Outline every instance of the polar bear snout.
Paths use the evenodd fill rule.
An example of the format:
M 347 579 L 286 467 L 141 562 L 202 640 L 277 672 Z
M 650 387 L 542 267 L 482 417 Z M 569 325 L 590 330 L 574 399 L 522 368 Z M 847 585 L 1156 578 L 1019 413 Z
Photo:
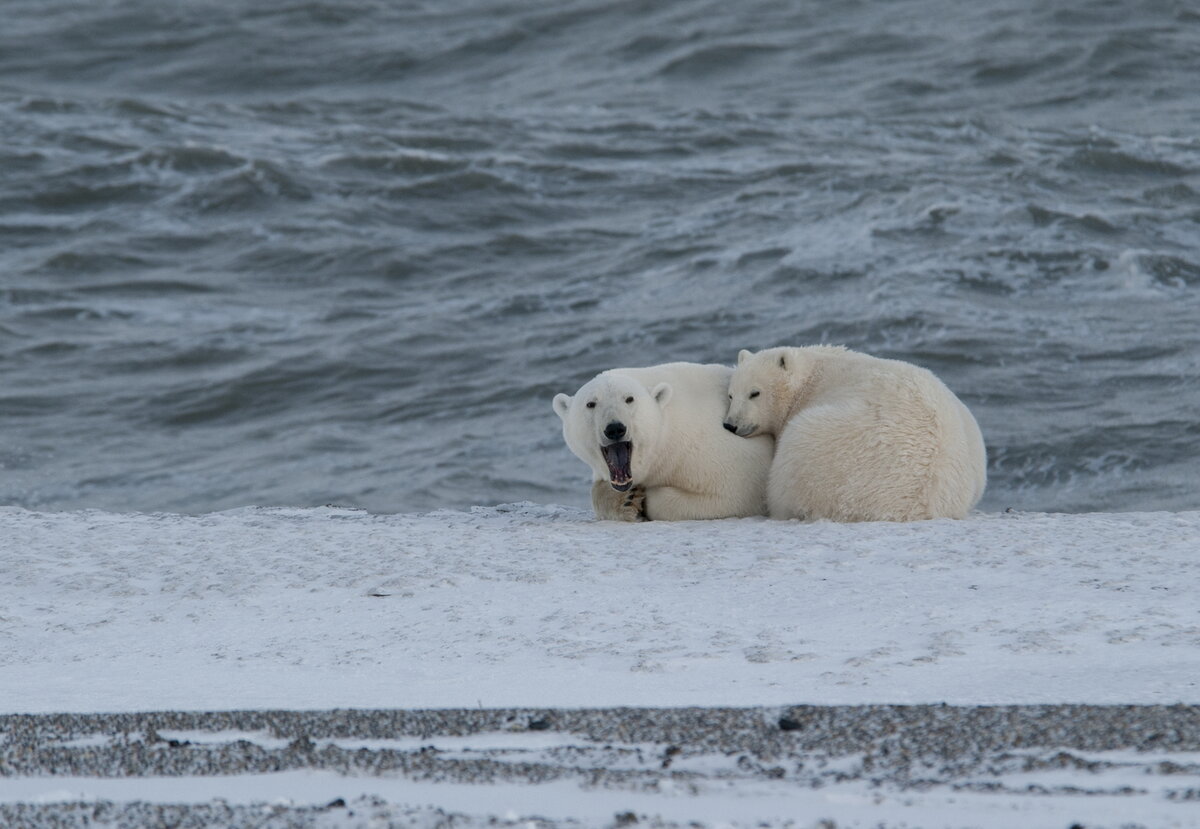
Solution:
M 606 439 L 610 441 L 619 441 L 623 439 L 627 432 L 627 428 L 624 423 L 615 420 L 608 423 L 604 428 L 603 433 Z
M 723 427 L 728 431 L 740 437 L 749 437 L 756 433 L 758 429 L 758 424 L 742 425 L 727 420 L 723 423 Z

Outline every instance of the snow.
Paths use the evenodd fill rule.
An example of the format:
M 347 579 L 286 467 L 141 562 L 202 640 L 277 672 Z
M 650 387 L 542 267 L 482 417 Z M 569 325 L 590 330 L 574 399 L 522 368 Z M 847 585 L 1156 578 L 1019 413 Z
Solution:
M 759 784 L 747 787 L 711 784 L 697 792 L 690 786 L 678 791 L 643 792 L 585 788 L 571 782 L 483 785 L 423 782 L 397 778 L 347 778 L 328 772 L 283 772 L 274 774 L 219 777 L 110 779 L 100 778 L 17 778 L 0 785 L 0 802 L 46 803 L 101 800 L 179 803 L 221 800 L 232 804 L 324 804 L 340 797 L 349 802 L 367 795 L 432 810 L 450 804 L 512 820 L 535 817 L 552 820 L 572 819 L 596 826 L 612 826 L 615 813 L 651 814 L 676 824 L 752 826 L 767 821 L 782 823 L 803 815 L 838 815 L 838 826 L 872 826 L 887 825 L 995 829 L 1052 827 L 1059 829 L 1070 825 L 1192 827 L 1194 804 L 1174 802 L 1164 796 L 1165 785 L 1133 776 L 1111 780 L 1114 790 L 1107 796 L 1086 798 L 1068 795 L 1013 799 L 975 791 L 880 791 L 860 781 L 811 789 L 779 784 Z M 1086 773 L 1061 773 L 1062 785 L 1096 786 Z M 787 825 L 820 826 L 817 821 Z
M 345 509 L 244 509 L 201 516 L 0 510 L 0 710 L 6 713 L 250 709 L 675 706 L 895 703 L 1200 703 L 1200 512 L 1093 514 L 979 514 L 962 521 L 848 525 L 750 520 L 628 524 L 595 521 L 581 509 L 525 503 L 418 515 L 380 515 Z
M 199 516 L 0 510 L 0 713 L 367 708 L 584 708 L 896 703 L 1019 704 L 1200 703 L 1200 512 L 1063 515 L 1020 513 L 974 515 L 963 521 L 847 525 L 745 520 L 632 524 L 595 522 L 585 510 L 525 503 L 418 515 L 378 515 L 349 509 L 245 509 Z M 835 817 L 839 826 L 941 826 L 1192 825 L 1198 752 L 1079 751 L 1037 747 L 993 755 L 955 777 L 940 773 L 921 785 L 872 780 L 862 754 L 812 755 L 785 780 L 742 769 L 738 755 L 687 748 L 653 787 L 594 785 L 594 774 L 646 773 L 679 748 L 656 744 L 596 744 L 580 734 L 550 730 L 364 738 L 313 736 L 313 751 L 433 752 L 448 762 L 572 769 L 554 782 L 437 780 L 400 772 L 360 773 L 317 768 L 169 777 L 10 773 L 0 778 L 0 804 L 142 803 L 241 804 L 254 809 L 319 806 L 322 826 L 366 826 L 399 818 L 435 826 L 450 812 L 477 815 L 471 826 L 540 818 L 606 827 L 627 811 L 680 825 L 786 825 L 798 815 Z M 75 751 L 83 757 L 142 757 L 165 751 L 217 752 L 232 744 L 286 753 L 291 738 L 254 728 L 61 733 L 39 749 L 0 735 L 12 751 Z

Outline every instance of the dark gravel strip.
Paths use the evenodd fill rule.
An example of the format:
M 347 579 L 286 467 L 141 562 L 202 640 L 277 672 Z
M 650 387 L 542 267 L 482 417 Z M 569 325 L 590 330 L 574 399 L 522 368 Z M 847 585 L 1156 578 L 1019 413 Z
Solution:
M 1182 753 L 1175 762 L 1167 754 L 1200 751 L 1200 706 L 1079 705 L 983 706 L 799 706 L 780 708 L 743 708 L 255 711 L 0 715 L 0 786 L 6 776 L 207 776 L 322 768 L 355 777 L 385 775 L 434 782 L 534 784 L 558 779 L 626 791 L 657 792 L 662 784 L 766 782 L 808 788 L 856 780 L 891 789 L 1004 787 L 1005 774 L 1069 768 L 1085 775 L 1132 763 L 1141 774 L 1165 780 L 1169 800 L 1200 800 L 1200 763 Z M 128 803 L 0 804 L 0 827 L 179 827 L 508 826 L 507 817 L 458 814 L 431 807 L 420 809 L 367 798 L 321 806 Z M 562 739 L 530 740 L 528 748 L 497 745 L 496 733 L 552 735 Z M 1085 753 L 1118 750 L 1154 753 L 1144 759 L 1099 760 Z M 357 747 L 328 741 L 416 739 L 411 745 Z M 577 827 L 577 821 L 535 821 L 536 827 Z M 1099 775 L 1096 790 L 1071 790 L 1081 795 L 1106 793 Z M 640 826 L 671 826 L 642 815 Z M 689 769 L 688 759 L 701 755 L 708 759 Z M 448 737 L 465 738 L 446 749 Z M 524 815 L 511 825 L 529 825 Z M 610 826 L 625 825 L 617 814 Z
M 112 736 L 150 734 L 152 743 L 157 731 L 262 732 L 293 741 L 293 751 L 305 754 L 310 740 L 342 738 L 366 739 L 456 737 L 493 732 L 554 731 L 592 742 L 676 744 L 698 751 L 741 752 L 761 757 L 813 749 L 835 756 L 887 748 L 918 755 L 948 758 L 1013 748 L 1062 747 L 1084 750 L 1200 751 L 1200 705 L 1099 705 L 950 706 L 946 705 L 808 706 L 765 708 L 456 709 L 410 710 L 339 709 L 323 711 L 155 712 L 118 714 L 0 714 L 0 774 L 23 773 L 24 757 L 50 743 L 96 734 Z

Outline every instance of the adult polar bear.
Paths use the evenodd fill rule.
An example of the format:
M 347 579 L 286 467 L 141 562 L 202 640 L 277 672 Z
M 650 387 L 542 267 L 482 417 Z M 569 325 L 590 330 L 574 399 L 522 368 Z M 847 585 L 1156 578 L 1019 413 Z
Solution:
M 611 369 L 584 384 L 574 396 L 556 394 L 552 406 L 563 422 L 563 435 L 570 450 L 594 470 L 592 501 L 598 518 L 624 520 L 688 520 L 760 515 L 766 514 L 766 483 L 773 453 L 773 440 L 767 436 L 744 441 L 721 428 L 731 370 L 730 366 L 672 363 L 648 367 Z
M 739 352 L 737 367 L 731 379 L 725 428 L 741 436 L 771 434 L 777 439 L 768 485 L 769 514 L 774 518 L 827 519 L 837 521 L 907 521 L 941 517 L 962 518 L 979 501 L 986 484 L 986 456 L 981 432 L 967 407 L 929 371 L 901 361 L 880 359 L 839 347 L 814 346 Z

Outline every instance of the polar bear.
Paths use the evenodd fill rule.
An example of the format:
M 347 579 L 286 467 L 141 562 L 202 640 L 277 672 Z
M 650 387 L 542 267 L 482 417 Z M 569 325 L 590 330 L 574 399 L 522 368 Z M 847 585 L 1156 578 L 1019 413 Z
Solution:
M 907 521 L 942 517 L 961 518 L 981 499 L 986 483 L 986 457 L 983 439 L 976 421 L 964 404 L 932 372 L 904 362 L 877 358 L 836 346 L 779 347 L 754 353 L 742 350 L 730 383 L 725 428 L 740 436 L 775 435 L 776 447 L 768 482 L 768 507 L 771 518 L 844 521 Z
M 744 440 L 721 428 L 732 367 L 678 362 L 642 368 L 622 368 L 605 371 L 581 387 L 575 395 L 557 394 L 552 406 L 562 420 L 564 438 L 571 451 L 590 466 L 594 474 L 592 501 L 598 518 L 624 520 L 682 520 L 765 515 L 767 478 L 775 441 L 765 436 Z

